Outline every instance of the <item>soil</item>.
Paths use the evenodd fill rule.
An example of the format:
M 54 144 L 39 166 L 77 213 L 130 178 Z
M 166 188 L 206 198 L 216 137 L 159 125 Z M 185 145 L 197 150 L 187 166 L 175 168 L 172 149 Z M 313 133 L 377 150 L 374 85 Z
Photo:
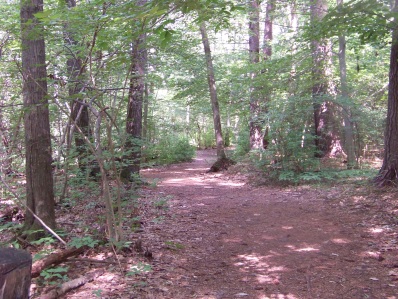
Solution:
M 128 234 L 128 238 L 136 244 L 138 239 L 146 254 L 129 251 L 117 254 L 117 261 L 111 249 L 106 256 L 99 250 L 89 251 L 75 267 L 75 274 L 82 274 L 94 268 L 106 267 L 107 272 L 95 280 L 67 294 L 64 298 L 168 298 L 173 299 L 196 298 L 204 299 L 241 298 L 266 299 L 330 298 L 343 299 L 382 298 L 398 299 L 398 203 L 396 190 L 381 191 L 367 186 L 347 184 L 320 186 L 281 187 L 269 186 L 255 186 L 249 183 L 247 177 L 235 171 L 208 173 L 209 168 L 216 159 L 215 151 L 199 151 L 193 162 L 143 170 L 142 175 L 146 180 L 156 183 L 156 187 L 149 186 L 142 189 L 138 198 L 142 227 Z M 84 258 L 106 259 L 110 264 L 84 263 Z M 129 275 L 122 275 L 120 268 L 129 271 Z

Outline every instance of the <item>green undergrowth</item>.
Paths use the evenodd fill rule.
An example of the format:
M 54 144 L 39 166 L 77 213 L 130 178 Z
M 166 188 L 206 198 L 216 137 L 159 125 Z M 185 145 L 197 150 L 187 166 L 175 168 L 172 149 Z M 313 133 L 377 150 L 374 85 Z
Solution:
M 298 173 L 290 170 L 278 171 L 272 175 L 279 181 L 283 183 L 298 185 L 296 184 L 321 183 L 352 183 L 361 185 L 364 184 L 368 184 L 371 179 L 377 175 L 377 169 L 354 169 L 350 170 L 326 169 L 316 171 L 309 171 Z
M 167 136 L 162 138 L 156 143 L 146 146 L 143 151 L 143 155 L 145 158 L 147 163 L 154 165 L 166 165 L 181 162 L 185 162 L 190 161 L 194 158 L 196 151 L 195 147 L 191 145 L 187 138 L 180 138 L 171 136 Z
M 252 183 L 258 185 L 281 185 L 326 184 L 349 184 L 366 185 L 377 175 L 378 169 L 372 167 L 364 164 L 361 169 L 344 169 L 345 164 L 338 165 L 337 160 L 322 160 L 314 158 L 300 161 L 294 160 L 293 162 L 289 161 L 278 162 L 269 158 L 266 153 L 254 152 L 250 152 L 238 158 L 238 163 L 234 168 L 240 173 L 248 175 Z M 337 166 L 330 167 L 331 163 Z

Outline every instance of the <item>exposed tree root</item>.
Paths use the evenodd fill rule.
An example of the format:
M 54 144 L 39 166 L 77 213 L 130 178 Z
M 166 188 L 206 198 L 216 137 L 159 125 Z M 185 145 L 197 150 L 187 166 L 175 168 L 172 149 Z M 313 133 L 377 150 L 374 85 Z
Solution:
M 106 271 L 103 269 L 99 269 L 91 271 L 84 276 L 75 279 L 70 281 L 66 282 L 59 287 L 55 289 L 53 289 L 49 292 L 38 297 L 38 299 L 56 299 L 63 295 L 69 291 L 79 287 L 87 283 L 92 281 L 103 274 Z
M 226 170 L 231 166 L 237 163 L 231 159 L 225 157 L 223 158 L 219 158 L 210 168 L 207 172 L 209 173 L 212 172 L 216 172 L 224 170 Z
M 394 168 L 396 167 L 392 167 L 384 171 L 382 169 L 379 173 L 378 176 L 375 177 L 373 181 L 375 184 L 375 185 L 379 187 L 396 186 L 398 182 L 398 171 Z
M 83 252 L 89 247 L 85 246 L 82 246 L 84 247 L 76 248 L 69 248 L 61 252 L 58 252 L 50 255 L 42 259 L 35 262 L 32 266 L 31 277 L 34 278 L 39 276 L 41 271 L 50 266 L 59 264 L 63 262 L 68 258 L 79 254 Z

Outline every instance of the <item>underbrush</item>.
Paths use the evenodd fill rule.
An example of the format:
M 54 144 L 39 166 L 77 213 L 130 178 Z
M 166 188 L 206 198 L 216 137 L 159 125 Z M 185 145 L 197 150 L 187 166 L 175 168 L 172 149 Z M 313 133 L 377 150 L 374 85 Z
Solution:
M 151 144 L 146 147 L 143 151 L 143 155 L 145 158 L 147 163 L 154 165 L 166 165 L 181 162 L 185 162 L 190 161 L 194 158 L 196 151 L 195 147 L 191 145 L 187 138 L 180 138 L 168 136 L 161 139 L 155 144 Z
M 290 161 L 278 161 L 270 159 L 266 151 L 252 151 L 238 158 L 238 164 L 233 168 L 238 172 L 248 175 L 250 182 L 257 185 L 271 184 L 276 185 L 328 184 L 345 183 L 366 184 L 377 175 L 378 169 L 369 165 L 364 165 L 359 169 L 345 169 L 345 164 L 336 159 L 320 159 L 314 158 L 301 160 L 297 159 Z

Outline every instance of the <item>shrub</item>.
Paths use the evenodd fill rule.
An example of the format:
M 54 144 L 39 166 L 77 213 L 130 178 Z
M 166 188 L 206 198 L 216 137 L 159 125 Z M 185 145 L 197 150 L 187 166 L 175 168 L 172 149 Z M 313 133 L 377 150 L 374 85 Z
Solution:
M 183 137 L 165 136 L 158 143 L 148 146 L 144 149 L 143 153 L 146 158 L 147 162 L 161 165 L 166 164 L 171 164 L 173 163 L 190 161 L 195 155 L 195 147 L 190 144 L 188 139 Z

